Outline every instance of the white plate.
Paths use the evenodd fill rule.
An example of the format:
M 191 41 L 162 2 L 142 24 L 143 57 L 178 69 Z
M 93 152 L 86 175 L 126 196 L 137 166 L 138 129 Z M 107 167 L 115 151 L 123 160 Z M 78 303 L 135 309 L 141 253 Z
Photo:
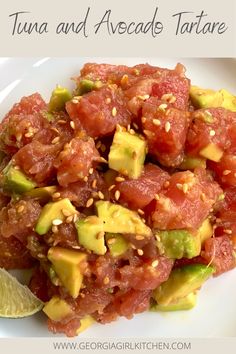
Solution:
M 14 58 L 10 59 L 0 59 L 0 96 L 1 118 L 11 106 L 23 96 L 38 91 L 47 99 L 56 84 L 72 86 L 69 78 L 78 74 L 81 67 L 86 61 L 117 63 L 132 65 L 143 62 L 165 67 L 173 68 L 178 61 L 182 62 L 187 68 L 187 76 L 191 79 L 193 84 L 208 88 L 226 88 L 236 94 L 236 59 L 180 59 L 136 58 L 81 58 L 29 58 L 19 59 Z M 129 321 L 123 318 L 116 322 L 106 325 L 96 325 L 81 334 L 81 338 L 88 338 L 145 337 L 215 337 L 236 336 L 236 271 L 231 271 L 221 276 L 210 280 L 202 288 L 199 295 L 197 307 L 190 311 L 164 314 L 152 313 L 145 313 L 135 316 L 133 320 Z M 39 337 L 52 336 L 47 330 L 45 316 L 41 314 L 26 319 L 16 320 L 0 319 L 0 337 Z

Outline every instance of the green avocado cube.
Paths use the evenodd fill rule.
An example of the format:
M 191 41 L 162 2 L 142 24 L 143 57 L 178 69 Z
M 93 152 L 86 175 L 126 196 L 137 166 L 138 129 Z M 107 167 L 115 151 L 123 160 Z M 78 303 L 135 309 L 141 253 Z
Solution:
M 43 311 L 51 320 L 56 321 L 61 321 L 67 317 L 73 314 L 73 311 L 69 304 L 64 300 L 57 296 L 53 296 L 45 305 L 43 309 Z
M 198 167 L 206 169 L 206 159 L 202 158 L 195 157 L 189 156 L 185 156 L 182 162 L 178 168 L 178 169 L 183 170 L 193 170 Z
M 203 89 L 199 87 L 195 86 L 192 86 L 190 90 L 190 97 L 195 107 L 200 108 L 214 108 L 220 107 L 236 112 L 236 96 L 232 95 L 231 93 L 224 89 L 223 89 L 216 91 L 209 89 Z
M 53 90 L 48 106 L 48 111 L 49 113 L 59 111 L 61 111 L 65 109 L 65 103 L 70 100 L 72 99 L 72 95 L 67 88 L 64 88 L 60 86 L 58 86 Z
M 99 201 L 95 203 L 98 217 L 102 220 L 105 232 L 111 233 L 115 233 L 128 234 L 126 233 L 139 234 L 148 237 L 152 235 L 151 229 L 145 224 L 137 213 L 122 206 L 117 204 L 114 204 L 108 201 Z
M 160 252 L 169 258 L 177 259 L 186 258 L 191 258 L 195 257 L 199 255 L 201 251 L 201 240 L 199 234 L 195 232 L 188 230 L 169 230 L 167 231 L 158 231 L 155 235 L 157 239 L 157 246 Z
M 178 299 L 178 300 L 167 305 L 155 304 L 152 305 L 150 309 L 150 311 L 157 312 L 167 312 L 189 310 L 196 306 L 197 295 L 196 292 L 193 292 L 182 298 Z
M 67 212 L 67 216 L 69 211 L 70 215 L 72 215 L 78 214 L 77 213 L 77 212 L 74 206 L 73 206 L 68 198 L 64 198 L 56 202 L 51 202 L 46 204 L 43 208 L 41 212 L 35 228 L 35 230 L 39 235 L 43 235 L 47 233 L 53 225 L 53 221 L 56 220 L 60 222 L 63 222 L 66 218 L 63 212 L 65 209 Z
M 103 222 L 96 216 L 89 216 L 85 219 L 82 219 L 78 220 L 75 224 L 77 230 L 79 243 L 82 246 L 86 249 L 92 251 L 96 254 L 100 255 L 104 255 L 106 252 L 105 242 L 104 238 L 105 234 L 103 226 Z
M 25 193 L 26 196 L 37 199 L 38 200 L 41 202 L 47 202 L 51 199 L 52 195 L 52 194 L 56 192 L 57 188 L 56 186 L 45 186 L 47 187 L 42 187 L 36 188 Z
M 124 175 L 126 175 L 130 178 L 137 179 L 141 175 L 143 168 L 146 155 L 147 146 L 145 140 L 137 135 L 133 135 L 128 132 L 122 131 L 117 131 L 114 135 L 113 140 L 108 157 L 108 163 L 110 168 Z
M 82 79 L 79 83 L 77 88 L 76 91 L 76 95 L 81 96 L 92 91 L 93 90 L 99 89 L 103 85 L 101 81 L 98 80 L 94 81 L 87 79 Z
M 22 194 L 33 189 L 37 186 L 37 184 L 26 176 L 23 172 L 18 169 L 16 169 L 10 162 L 4 169 L 2 172 L 3 176 L 1 183 L 3 190 L 4 190 L 8 193 L 13 194 Z
M 168 280 L 161 284 L 158 288 L 153 291 L 153 297 L 158 304 L 167 306 L 171 303 L 175 302 L 200 288 L 203 284 L 214 272 L 214 268 L 212 267 L 201 264 L 190 264 L 192 265 L 187 265 L 180 268 L 177 268 L 172 271 Z
M 110 253 L 112 257 L 118 257 L 122 255 L 128 250 L 129 246 L 129 244 L 122 235 L 113 233 L 106 233 L 105 237 Z
M 210 160 L 215 162 L 219 162 L 220 161 L 222 157 L 224 152 L 215 144 L 214 143 L 210 143 L 200 151 L 199 154 L 203 157 Z

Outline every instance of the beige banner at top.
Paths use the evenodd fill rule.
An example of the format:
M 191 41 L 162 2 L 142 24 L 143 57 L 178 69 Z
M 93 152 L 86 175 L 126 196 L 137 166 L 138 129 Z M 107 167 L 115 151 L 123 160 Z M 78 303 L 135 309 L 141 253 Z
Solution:
M 177 57 L 236 57 L 236 0 L 215 1 L 211 0 L 148 0 L 144 1 L 130 0 L 71 0 L 67 1 L 49 0 L 34 1 L 30 0 L 9 0 L 1 3 L 0 20 L 0 27 L 1 43 L 0 56 L 114 56 L 143 56 L 162 57 L 166 56 Z

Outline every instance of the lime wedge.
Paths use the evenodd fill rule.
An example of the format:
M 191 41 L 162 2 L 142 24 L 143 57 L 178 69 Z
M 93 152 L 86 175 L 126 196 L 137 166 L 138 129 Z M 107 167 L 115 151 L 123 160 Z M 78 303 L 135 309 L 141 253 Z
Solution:
M 30 290 L 27 286 L 25 286 L 18 282 L 18 280 L 5 270 L 0 267 L 0 317 L 13 318 L 20 318 L 32 315 L 41 310 L 44 304 L 44 303 L 35 296 Z

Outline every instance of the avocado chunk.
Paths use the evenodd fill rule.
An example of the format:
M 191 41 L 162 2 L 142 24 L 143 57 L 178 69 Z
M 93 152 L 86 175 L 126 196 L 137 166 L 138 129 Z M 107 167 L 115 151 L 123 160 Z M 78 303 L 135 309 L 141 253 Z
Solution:
M 65 210 L 73 215 L 77 214 L 77 212 L 74 206 L 73 206 L 68 198 L 64 198 L 56 202 L 52 202 L 48 203 L 44 206 L 42 210 L 35 228 L 35 230 L 39 235 L 43 235 L 47 233 L 49 231 L 53 224 L 53 220 L 57 219 L 63 221 L 65 220 L 65 217 L 63 213 L 63 210 Z
M 199 255 L 201 251 L 201 240 L 199 234 L 195 232 L 188 230 L 169 230 L 167 231 L 158 231 L 156 234 L 157 242 L 157 246 L 160 252 L 169 258 L 177 259 L 186 258 L 191 258 L 195 257 Z
M 79 96 L 83 95 L 97 89 L 101 88 L 103 84 L 102 83 L 102 82 L 98 80 L 94 81 L 87 79 L 82 79 L 79 83 L 76 92 L 76 94 Z
M 56 186 L 49 186 L 45 187 L 42 187 L 36 188 L 25 193 L 25 195 L 36 199 L 42 202 L 47 202 L 51 199 L 52 195 L 52 194 L 56 192 L 57 188 Z
M 147 149 L 145 140 L 141 139 L 138 135 L 133 135 L 128 132 L 122 131 L 117 131 L 114 135 L 113 141 L 110 150 L 108 157 L 108 163 L 110 168 L 124 175 L 126 175 L 130 178 L 137 179 L 141 175 L 143 168 L 146 155 L 146 149 Z
M 53 296 L 50 300 L 50 301 L 46 303 L 43 309 L 43 311 L 51 320 L 56 321 L 60 321 L 73 314 L 73 312 L 70 306 L 66 301 L 62 299 L 57 296 Z
M 192 265 L 187 265 L 180 268 L 177 268 L 172 271 L 168 280 L 160 285 L 153 293 L 153 297 L 159 305 L 168 305 L 171 303 L 175 302 L 200 288 L 205 281 L 213 274 L 215 268 L 200 264 L 190 264 Z
M 89 328 L 89 327 L 95 323 L 96 323 L 95 319 L 90 315 L 87 315 L 81 319 L 80 322 L 80 326 L 78 330 L 77 331 L 77 335 Z
M 182 298 L 178 299 L 178 300 L 167 305 L 155 304 L 151 306 L 150 310 L 156 312 L 160 311 L 161 312 L 176 311 L 189 310 L 196 306 L 197 295 L 196 292 L 193 292 Z
M 206 159 L 195 157 L 189 156 L 185 156 L 182 162 L 178 168 L 181 170 L 194 170 L 196 168 L 200 167 L 205 169 L 206 167 Z
M 35 188 L 37 184 L 26 176 L 23 172 L 18 169 L 16 169 L 10 162 L 4 169 L 2 172 L 3 174 L 3 178 L 1 183 L 4 190 L 9 193 L 13 194 L 13 193 L 17 194 L 21 194 L 31 190 Z
M 138 214 L 134 211 L 128 209 L 120 205 L 112 203 L 108 201 L 99 201 L 95 203 L 97 211 L 98 217 L 103 221 L 104 227 L 104 232 L 127 234 L 127 233 L 138 234 L 149 237 L 152 233 L 150 228 L 143 222 Z
M 219 162 L 221 159 L 223 155 L 223 151 L 215 144 L 214 143 L 210 143 L 198 153 L 205 158 L 215 162 Z
M 105 238 L 106 238 L 106 242 L 108 246 L 110 253 L 112 257 L 118 257 L 122 255 L 128 250 L 129 246 L 128 242 L 125 239 L 122 235 L 118 234 L 110 233 L 106 233 Z
M 96 216 L 89 216 L 85 219 L 81 219 L 77 221 L 75 225 L 78 233 L 78 238 L 80 245 L 82 245 L 85 249 L 93 251 L 96 254 L 100 255 L 104 255 L 106 252 L 105 242 L 104 237 L 105 233 L 103 229 L 103 222 Z
M 60 86 L 58 86 L 53 90 L 48 106 L 48 111 L 49 113 L 59 111 L 61 111 L 65 109 L 65 103 L 70 100 L 72 99 L 72 95 L 67 88 L 64 88 Z
M 202 224 L 198 230 L 199 238 L 200 236 L 201 243 L 203 243 L 208 239 L 212 237 L 213 233 L 213 228 L 211 224 L 209 219 L 205 219 Z
M 80 266 L 81 262 L 85 261 L 87 257 L 85 253 L 60 247 L 51 247 L 48 252 L 48 258 L 51 262 L 55 271 L 62 283 L 69 293 L 73 298 L 77 298 L 82 284 L 83 276 L 81 272 Z
M 203 89 L 196 86 L 192 86 L 190 90 L 190 96 L 194 106 L 197 108 L 215 108 L 220 107 L 236 112 L 236 97 L 229 92 L 227 90 L 223 89 L 216 91 L 209 89 Z

